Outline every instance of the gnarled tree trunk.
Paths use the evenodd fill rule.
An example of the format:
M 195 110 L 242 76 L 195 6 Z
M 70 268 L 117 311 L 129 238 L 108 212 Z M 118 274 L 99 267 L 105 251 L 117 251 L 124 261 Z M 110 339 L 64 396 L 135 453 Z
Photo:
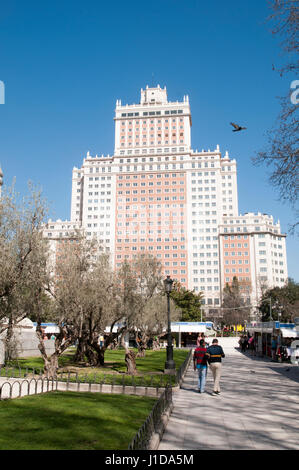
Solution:
M 100 346 L 97 341 L 93 342 L 89 342 L 88 345 L 88 351 L 87 356 L 89 363 L 93 366 L 104 366 L 104 357 L 106 349 L 106 347 L 104 346 Z
M 46 350 L 44 343 L 42 330 L 40 324 L 38 324 L 36 329 L 36 333 L 38 337 L 39 343 L 38 347 L 41 353 L 44 363 L 44 375 L 49 379 L 56 378 L 59 365 L 58 360 L 60 356 L 72 343 L 72 338 L 70 337 L 66 339 L 64 337 L 64 333 L 61 328 L 61 330 L 55 340 L 55 351 L 52 355 L 48 356 Z
M 131 375 L 136 375 L 137 373 L 136 360 L 136 355 L 133 351 L 129 349 L 124 340 L 124 336 L 126 332 L 127 331 L 124 331 L 121 337 L 121 344 L 125 350 L 125 360 L 127 368 L 127 373 Z
M 139 335 L 141 334 L 139 333 L 140 334 L 136 334 L 136 342 L 138 351 L 137 353 L 137 357 L 145 357 L 147 346 L 148 338 L 146 334 Z
M 9 361 L 13 359 L 13 326 L 12 315 L 9 315 L 9 321 L 4 344 L 5 344 L 5 364 Z
M 57 377 L 58 363 L 58 357 L 57 353 L 54 353 L 50 356 L 43 356 L 44 364 L 44 375 L 49 379 L 53 379 Z
M 81 336 L 78 340 L 78 342 L 74 359 L 75 362 L 84 362 L 85 358 L 86 350 L 86 339 L 82 337 Z
M 157 350 L 156 351 L 161 349 L 160 342 L 160 338 L 165 335 L 165 332 L 161 333 L 163 334 L 155 335 L 153 338 L 153 350 Z
M 90 340 L 88 341 L 88 345 L 89 349 L 92 349 L 94 353 L 94 359 L 95 363 L 92 365 L 97 365 L 103 367 L 105 364 L 105 353 L 107 349 L 116 349 L 118 346 L 118 339 L 116 333 L 112 333 L 106 337 L 104 341 L 104 344 L 99 344 L 99 336 L 101 335 L 97 335 L 92 341 Z
M 126 348 L 125 360 L 127 368 L 127 373 L 131 375 L 135 375 L 137 374 L 136 359 L 136 355 L 133 351 Z

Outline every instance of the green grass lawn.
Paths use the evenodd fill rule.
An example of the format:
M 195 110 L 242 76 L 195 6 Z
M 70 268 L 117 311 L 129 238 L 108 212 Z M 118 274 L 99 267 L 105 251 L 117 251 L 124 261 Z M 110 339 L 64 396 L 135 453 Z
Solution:
M 164 371 L 164 369 L 166 358 L 166 350 L 164 349 L 159 351 L 147 350 L 144 358 L 136 358 L 136 363 L 138 372 L 143 373 L 147 373 L 151 372 L 160 373 Z M 105 368 L 119 372 L 126 372 L 125 357 L 125 352 L 122 348 L 117 350 L 107 350 L 105 353 Z M 178 370 L 188 354 L 188 350 L 178 349 L 174 349 L 173 352 L 177 370 Z M 65 366 L 73 364 L 73 353 L 69 352 L 60 358 L 60 365 Z M 137 353 L 137 349 L 133 350 Z
M 155 402 L 154 398 L 134 396 L 76 392 L 52 392 L 41 395 L 29 396 L 12 400 L 5 400 L 0 402 L 0 450 L 118 450 L 127 449 L 130 442 L 150 412 Z
M 71 371 L 71 380 L 75 380 L 77 373 L 80 381 L 89 381 L 97 383 L 104 381 L 106 383 L 125 384 L 130 385 L 132 382 L 132 377 L 126 375 L 125 352 L 123 349 L 115 350 L 107 350 L 105 354 L 105 367 L 89 367 L 74 363 L 74 349 L 70 349 L 63 355 L 59 359 L 60 370 L 65 372 L 64 376 L 66 381 L 67 371 Z M 159 386 L 163 386 L 170 380 L 170 376 L 163 374 L 166 358 L 166 350 L 157 351 L 147 350 L 145 358 L 136 358 L 137 372 L 139 373 L 134 378 L 135 385 Z M 38 372 L 43 369 L 43 361 L 41 357 L 29 358 L 19 359 L 10 365 L 21 368 L 21 377 L 25 374 L 27 367 L 29 374 L 31 369 L 35 369 Z M 174 360 L 178 371 L 188 354 L 188 350 L 178 349 L 174 349 Z M 2 377 L 6 374 L 5 367 L 1 372 Z M 172 384 L 175 380 L 172 376 Z

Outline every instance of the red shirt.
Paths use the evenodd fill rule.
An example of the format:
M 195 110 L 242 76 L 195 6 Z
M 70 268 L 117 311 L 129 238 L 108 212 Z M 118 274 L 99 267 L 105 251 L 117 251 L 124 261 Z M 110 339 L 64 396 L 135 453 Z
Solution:
M 197 365 L 207 365 L 207 358 L 205 355 L 207 349 L 208 348 L 199 346 L 199 347 L 196 348 L 194 352 L 194 360 L 196 360 Z

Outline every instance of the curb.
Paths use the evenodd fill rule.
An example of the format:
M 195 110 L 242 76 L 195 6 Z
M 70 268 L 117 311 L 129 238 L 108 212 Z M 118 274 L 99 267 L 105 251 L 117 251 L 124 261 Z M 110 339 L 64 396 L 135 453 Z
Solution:
M 148 449 L 149 450 L 156 450 L 158 449 L 164 433 L 166 429 L 169 419 L 174 408 L 174 404 L 172 403 L 166 412 L 164 412 L 161 418 L 161 421 L 156 432 L 154 432 L 149 442 Z M 192 358 L 192 354 L 190 354 L 185 370 L 178 385 L 176 387 L 172 387 L 172 392 L 175 392 L 180 390 L 183 381 L 191 362 Z
M 163 414 L 161 418 L 161 422 L 158 427 L 157 431 L 153 434 L 151 438 L 148 446 L 148 450 L 157 450 L 159 446 L 164 433 L 168 423 L 169 419 L 174 407 L 173 403 L 167 411 Z

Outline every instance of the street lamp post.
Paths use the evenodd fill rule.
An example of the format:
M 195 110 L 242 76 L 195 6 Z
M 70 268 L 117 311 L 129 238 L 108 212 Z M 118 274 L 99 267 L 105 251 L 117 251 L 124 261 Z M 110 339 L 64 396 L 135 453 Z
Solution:
M 265 301 L 269 301 L 269 307 L 270 321 L 273 321 L 272 314 L 272 301 L 271 296 L 270 298 L 264 299 L 262 300 Z
M 173 353 L 172 336 L 171 332 L 170 311 L 170 295 L 172 288 L 173 281 L 170 277 L 169 275 L 164 281 L 164 283 L 165 291 L 167 295 L 167 318 L 168 322 L 167 333 L 167 353 L 165 365 L 164 373 L 170 374 L 174 374 L 176 372 L 175 367 L 175 363 L 173 359 Z

